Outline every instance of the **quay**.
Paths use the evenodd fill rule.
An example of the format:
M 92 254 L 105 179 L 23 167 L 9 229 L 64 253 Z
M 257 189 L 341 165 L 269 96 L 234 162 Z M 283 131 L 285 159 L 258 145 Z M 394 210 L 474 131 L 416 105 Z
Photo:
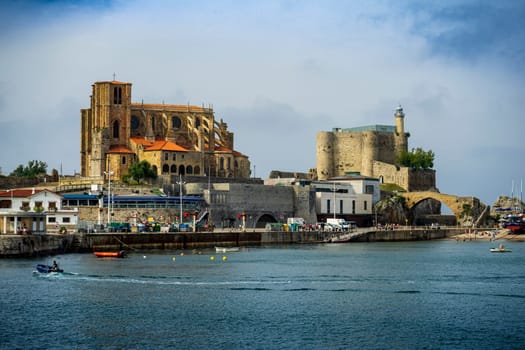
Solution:
M 345 233 L 317 231 L 297 231 L 293 232 L 275 231 L 266 231 L 262 229 L 254 229 L 243 232 L 239 230 L 225 230 L 210 232 L 126 233 L 114 232 L 28 235 L 0 235 L 0 258 L 21 257 L 31 257 L 75 253 L 86 253 L 98 250 L 110 250 L 114 251 L 123 250 L 174 249 L 204 249 L 216 246 L 258 246 L 296 244 L 323 243 L 331 236 Z M 465 228 L 450 228 L 434 229 L 418 227 L 389 230 L 379 230 L 373 228 L 359 228 L 351 233 L 351 242 L 372 242 L 409 241 L 443 239 L 464 234 Z

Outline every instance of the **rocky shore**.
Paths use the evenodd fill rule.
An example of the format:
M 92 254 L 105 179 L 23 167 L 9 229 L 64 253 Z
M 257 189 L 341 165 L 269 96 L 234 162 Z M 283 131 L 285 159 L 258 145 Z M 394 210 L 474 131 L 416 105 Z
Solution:
M 511 231 L 504 229 L 500 229 L 492 231 L 486 230 L 488 231 L 467 232 L 445 238 L 446 239 L 461 241 L 472 241 L 476 240 L 487 241 L 498 241 L 521 242 L 525 242 L 525 234 L 512 234 Z

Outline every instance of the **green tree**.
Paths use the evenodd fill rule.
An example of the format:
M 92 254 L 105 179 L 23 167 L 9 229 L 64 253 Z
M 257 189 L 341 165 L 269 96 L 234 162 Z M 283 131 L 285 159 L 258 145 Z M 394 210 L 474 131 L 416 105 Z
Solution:
M 149 162 L 145 160 L 131 165 L 128 170 L 129 176 L 139 184 L 142 180 L 152 179 L 156 179 L 157 175 Z
M 420 147 L 413 149 L 409 152 L 405 151 L 400 154 L 397 160 L 399 164 L 403 166 L 408 167 L 415 169 L 429 169 L 433 168 L 433 164 L 435 155 L 432 150 L 425 151 Z
M 47 164 L 42 161 L 32 160 L 28 162 L 27 166 L 23 166 L 21 163 L 9 176 L 24 177 L 35 177 L 41 175 L 45 175 L 47 170 Z

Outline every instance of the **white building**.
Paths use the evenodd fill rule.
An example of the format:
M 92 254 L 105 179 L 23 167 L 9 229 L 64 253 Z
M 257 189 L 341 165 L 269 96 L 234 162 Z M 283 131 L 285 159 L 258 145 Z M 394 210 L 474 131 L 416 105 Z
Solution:
M 68 232 L 76 229 L 78 221 L 78 210 L 62 210 L 62 196 L 46 189 L 36 189 L 13 189 L 0 192 L 0 233 L 5 234 L 30 234 L 65 231 Z

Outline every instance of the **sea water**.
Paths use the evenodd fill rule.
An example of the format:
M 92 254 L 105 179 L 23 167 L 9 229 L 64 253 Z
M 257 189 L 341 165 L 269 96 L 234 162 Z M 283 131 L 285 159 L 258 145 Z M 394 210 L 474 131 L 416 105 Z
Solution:
M 218 254 L 211 250 L 189 251 L 133 251 L 124 259 L 98 258 L 91 254 L 71 254 L 45 258 L 0 260 L 0 349 L 346 349 L 525 349 L 525 243 L 506 243 L 512 253 L 490 253 L 491 242 L 428 241 L 419 242 L 334 244 L 251 247 L 235 252 Z M 50 263 L 54 258 L 66 272 L 62 274 L 39 274 L 34 268 L 37 263 Z

